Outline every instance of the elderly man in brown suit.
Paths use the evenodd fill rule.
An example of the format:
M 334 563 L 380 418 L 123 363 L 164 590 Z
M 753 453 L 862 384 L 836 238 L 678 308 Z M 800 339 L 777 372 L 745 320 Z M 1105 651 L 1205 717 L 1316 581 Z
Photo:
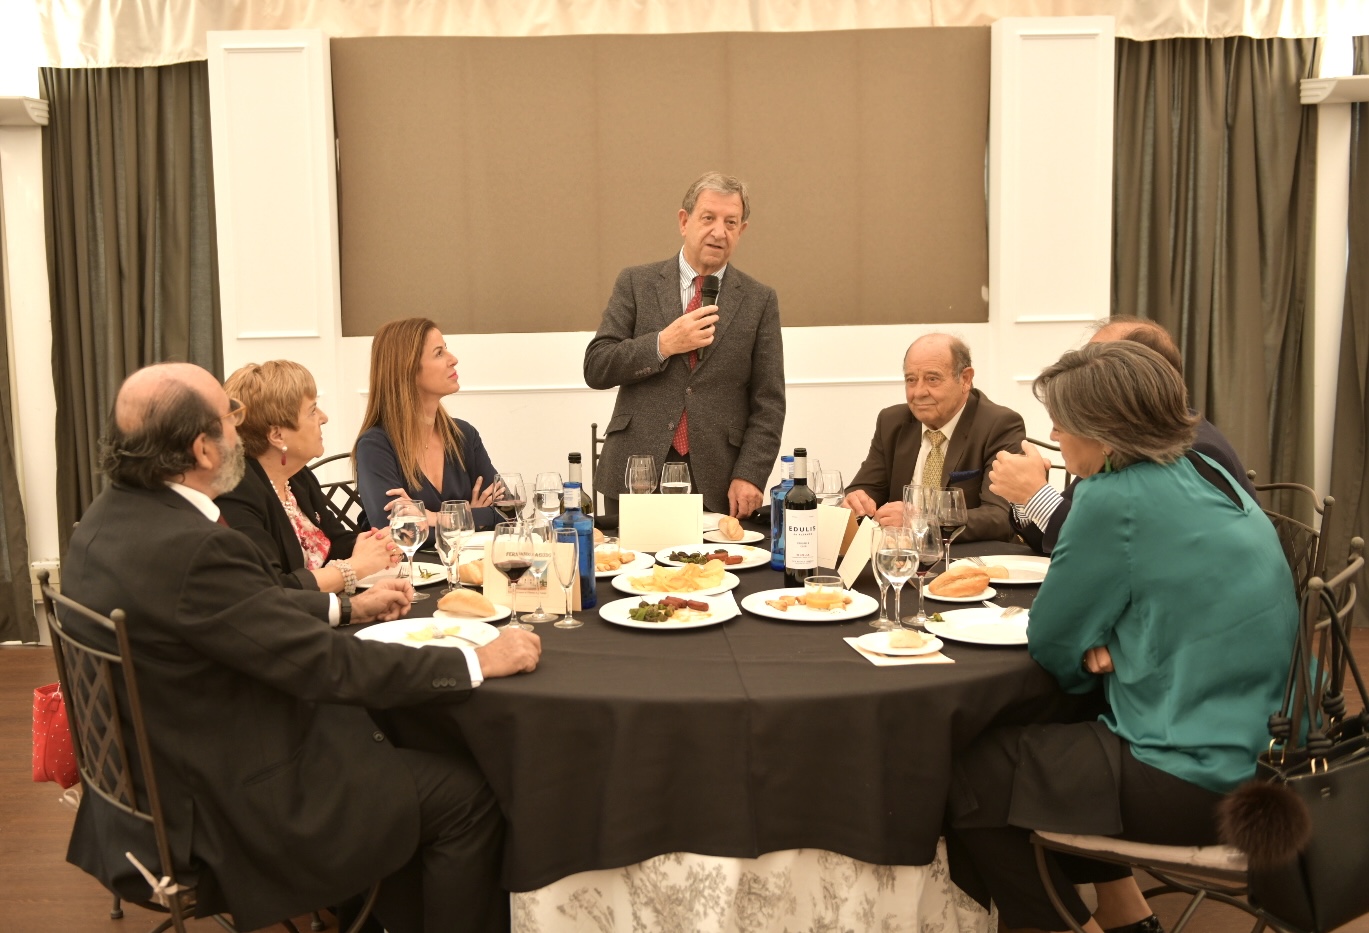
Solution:
M 665 261 L 625 269 L 619 274 L 599 329 L 585 351 L 584 378 L 595 389 L 619 388 L 616 403 L 607 431 L 597 476 L 611 514 L 624 487 L 624 471 L 629 455 L 650 454 L 659 466 L 667 460 L 689 461 L 695 491 L 702 493 L 705 509 L 735 516 L 749 515 L 763 504 L 762 488 L 776 462 L 785 414 L 783 350 L 776 292 L 728 264 L 731 255 L 749 220 L 749 196 L 745 182 L 713 171 L 698 179 L 686 193 L 677 217 L 684 247 Z M 708 275 L 721 278 L 715 304 L 703 301 L 703 286 Z
M 845 502 L 858 516 L 873 515 L 884 525 L 901 522 L 903 486 L 913 483 L 964 490 L 969 521 L 960 541 L 1005 540 L 1013 536 L 1008 502 L 990 491 L 986 468 L 1000 450 L 1018 451 L 1026 432 L 1020 414 L 994 403 L 974 387 L 970 353 L 963 341 L 946 334 L 927 334 L 914 342 L 904 356 L 904 375 L 907 403 L 886 408 L 879 415 L 868 455 L 850 484 Z

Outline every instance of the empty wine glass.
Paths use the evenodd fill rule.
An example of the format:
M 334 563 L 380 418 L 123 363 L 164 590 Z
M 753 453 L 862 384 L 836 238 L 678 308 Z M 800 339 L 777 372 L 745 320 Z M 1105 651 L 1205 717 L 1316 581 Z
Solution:
M 518 521 L 497 523 L 490 546 L 491 563 L 497 571 L 508 580 L 511 606 L 516 606 L 516 590 L 518 582 L 532 566 L 532 550 L 531 539 L 525 524 Z M 511 612 L 509 621 L 504 628 L 532 630 L 532 626 L 520 624 L 518 613 Z
M 537 475 L 534 485 L 534 493 L 533 498 L 536 511 L 548 522 L 561 512 L 563 484 L 561 476 L 558 472 L 542 472 Z
M 892 629 L 892 622 L 888 616 L 886 609 L 887 592 L 891 582 L 881 573 L 877 557 L 877 553 L 883 528 L 877 524 L 873 524 L 871 529 L 870 560 L 872 571 L 880 592 L 880 608 L 879 617 L 870 623 L 871 627 L 882 632 Z
M 647 455 L 631 455 L 628 460 L 625 472 L 625 487 L 629 493 L 639 495 L 652 493 L 656 487 L 657 475 L 654 457 Z
M 578 628 L 584 624 L 573 617 L 571 603 L 571 592 L 578 566 L 578 533 L 572 528 L 553 528 L 553 564 L 558 581 L 563 589 L 565 605 L 565 616 L 553 624 L 556 628 Z
M 895 621 L 901 625 L 901 590 L 910 577 L 914 574 L 918 566 L 918 551 L 913 534 L 900 525 L 880 529 L 876 562 L 881 574 L 889 580 L 895 591 L 895 610 L 894 619 L 885 630 L 893 630 Z
M 526 489 L 521 475 L 517 473 L 498 473 L 495 478 L 493 506 L 506 523 L 520 519 L 527 500 Z
M 904 518 L 903 525 L 913 531 L 921 531 L 935 516 L 935 504 L 934 495 L 938 490 L 932 487 L 911 484 L 905 485 L 903 494 Z
M 941 546 L 940 527 L 934 522 L 929 522 L 920 529 L 909 529 L 917 552 L 918 610 L 916 616 L 909 620 L 913 628 L 924 631 L 927 622 L 931 621 L 925 611 L 924 585 L 926 576 L 931 569 L 941 559 Z
M 949 570 L 950 549 L 952 542 L 964 529 L 967 523 L 967 511 L 963 490 L 955 488 L 937 490 L 935 511 L 944 544 L 945 570 Z
M 815 474 L 810 474 L 815 477 L 816 485 L 814 491 L 818 498 L 819 504 L 834 506 L 839 505 L 845 495 L 844 484 L 841 472 L 837 470 L 821 470 Z
M 688 464 L 683 462 L 668 462 L 662 467 L 660 490 L 662 494 L 689 494 L 692 487 Z
M 408 559 L 408 568 L 405 576 L 413 585 L 413 561 L 415 553 L 428 538 L 427 512 L 422 502 L 404 498 L 396 500 L 390 514 L 390 525 L 393 539 Z M 413 597 L 414 602 L 429 599 L 428 594 L 419 592 L 416 588 Z
M 525 522 L 525 527 L 529 534 L 531 573 L 537 589 L 537 605 L 535 610 L 522 616 L 521 621 L 538 623 L 556 620 L 556 616 L 546 612 L 543 607 L 543 590 L 546 580 L 547 571 L 552 558 L 551 525 L 544 518 L 539 518 Z
M 436 523 L 436 541 L 439 554 L 448 569 L 448 592 L 465 587 L 460 581 L 460 554 L 464 550 L 465 542 L 474 534 L 475 524 L 469 501 L 465 500 L 449 500 L 443 502 Z M 449 559 L 443 552 L 444 546 L 450 550 L 452 555 Z

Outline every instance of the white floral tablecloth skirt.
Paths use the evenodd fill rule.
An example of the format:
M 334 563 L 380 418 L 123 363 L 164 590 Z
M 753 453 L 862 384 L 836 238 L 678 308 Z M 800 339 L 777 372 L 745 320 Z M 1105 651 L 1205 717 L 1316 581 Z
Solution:
M 956 887 L 949 878 L 944 845 L 939 843 L 935 860 L 927 866 L 876 866 L 822 850 L 788 850 L 769 854 L 753 860 L 673 853 L 623 868 L 573 874 L 547 887 L 512 896 L 513 933 L 863 933 L 993 933 L 997 919 Z

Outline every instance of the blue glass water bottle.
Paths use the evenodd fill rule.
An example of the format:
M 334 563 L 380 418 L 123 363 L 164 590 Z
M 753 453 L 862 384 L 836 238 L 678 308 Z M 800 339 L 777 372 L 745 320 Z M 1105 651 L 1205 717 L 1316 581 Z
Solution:
M 781 458 L 780 475 L 781 481 L 770 489 L 771 517 L 771 540 L 772 554 L 770 565 L 775 570 L 784 571 L 784 499 L 793 482 L 794 456 L 784 454 Z
M 597 605 L 595 584 L 596 570 L 593 520 L 581 510 L 581 483 L 572 481 L 563 483 L 563 499 L 564 511 L 553 520 L 552 525 L 556 528 L 572 528 L 576 532 L 577 538 L 581 609 L 591 609 Z

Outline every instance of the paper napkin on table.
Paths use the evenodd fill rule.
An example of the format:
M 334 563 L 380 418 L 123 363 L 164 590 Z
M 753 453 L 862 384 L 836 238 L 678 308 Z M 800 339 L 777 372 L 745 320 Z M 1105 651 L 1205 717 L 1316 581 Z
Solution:
M 924 655 L 906 656 L 888 656 L 866 650 L 856 643 L 856 637 L 846 637 L 842 639 L 858 653 L 877 666 L 899 666 L 919 664 L 948 664 L 955 663 L 953 659 L 939 652 Z

